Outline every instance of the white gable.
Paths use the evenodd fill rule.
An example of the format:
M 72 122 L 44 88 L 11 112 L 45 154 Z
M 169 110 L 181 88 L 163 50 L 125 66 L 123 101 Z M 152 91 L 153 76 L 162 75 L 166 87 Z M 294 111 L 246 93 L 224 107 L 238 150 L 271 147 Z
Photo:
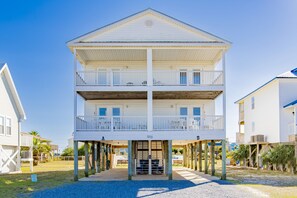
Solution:
M 131 16 L 109 25 L 77 38 L 67 43 L 71 46 L 73 43 L 85 43 L 108 42 L 176 42 L 216 42 L 223 43 L 229 45 L 230 43 L 222 39 L 211 34 L 196 28 L 172 18 L 168 16 L 153 10 L 149 9 Z
M 194 32 L 181 27 L 175 24 L 169 22 L 163 19 L 161 19 L 151 14 L 146 15 L 141 17 L 137 19 L 121 25 L 115 27 L 109 30 L 104 31 L 93 37 L 83 40 L 83 42 L 114 41 L 211 41 L 203 35 L 200 35 Z

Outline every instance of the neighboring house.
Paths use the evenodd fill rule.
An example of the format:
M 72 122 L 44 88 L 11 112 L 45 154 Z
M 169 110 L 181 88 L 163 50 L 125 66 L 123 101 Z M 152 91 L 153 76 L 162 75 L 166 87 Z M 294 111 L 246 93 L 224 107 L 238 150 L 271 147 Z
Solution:
M 207 149 L 207 142 L 221 142 L 225 145 L 226 132 L 225 127 L 225 54 L 231 44 L 225 40 L 154 10 L 148 9 L 91 32 L 66 43 L 74 55 L 74 76 L 75 80 L 74 107 L 74 150 L 77 155 L 78 141 L 93 143 L 92 149 L 97 149 L 96 163 L 92 163 L 92 172 L 96 167 L 97 171 L 107 169 L 114 148 L 128 148 L 129 161 L 128 166 L 128 178 L 138 174 L 166 174 L 170 180 L 172 176 L 172 146 L 184 147 L 184 165 L 197 170 L 197 148 L 203 149 Z M 77 115 L 78 109 L 78 96 L 83 99 L 84 108 L 83 115 Z M 77 159 L 75 159 L 75 179 L 77 179 Z M 223 179 L 225 176 L 225 163 L 223 163 Z M 225 146 L 222 153 L 225 160 Z M 88 174 L 88 166 L 86 166 L 86 177 Z M 216 104 L 220 100 L 222 105 Z
M 296 136 L 297 132 L 296 128 L 297 110 L 297 68 L 277 76 L 262 86 L 235 102 L 235 103 L 239 105 L 239 131 L 236 136 L 237 138 L 236 142 L 239 144 L 249 144 L 257 150 L 256 154 L 266 150 L 268 145 L 269 146 L 280 143 L 288 144 L 296 141 Z M 252 147 L 250 151 L 254 151 Z
M 45 152 L 40 153 L 39 160 L 41 161 L 53 159 L 53 155 L 54 157 L 57 153 L 58 155 L 59 149 L 58 145 L 54 144 L 52 144 L 52 140 L 45 138 L 44 138 L 40 136 L 34 136 L 34 138 L 38 139 L 43 143 L 41 144 L 45 144 L 48 145 L 50 149 L 49 152 L 50 153 L 43 153 Z
M 74 138 L 72 137 L 68 139 L 68 143 L 67 148 L 74 148 L 73 144 L 74 142 Z M 79 149 L 82 145 L 83 147 L 83 143 L 81 142 L 78 143 L 78 147 Z
M 15 86 L 7 64 L 0 64 L 0 173 L 7 173 L 11 172 L 20 171 L 21 163 L 20 155 L 21 141 L 21 122 L 26 119 L 25 113 L 23 108 Z

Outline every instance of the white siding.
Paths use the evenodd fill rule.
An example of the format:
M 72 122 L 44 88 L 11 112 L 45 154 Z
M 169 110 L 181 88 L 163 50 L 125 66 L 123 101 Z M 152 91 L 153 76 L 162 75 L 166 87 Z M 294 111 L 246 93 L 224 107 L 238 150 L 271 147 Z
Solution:
M 195 107 L 201 107 L 201 114 L 202 112 L 206 115 L 215 115 L 215 104 L 214 100 L 153 100 L 153 116 L 170 116 L 179 115 L 179 107 L 186 107 L 190 108 Z M 121 107 L 122 111 L 122 116 L 147 116 L 147 111 L 146 100 L 119 100 L 121 101 L 115 100 L 97 100 L 89 101 L 85 102 L 85 115 L 88 116 L 98 115 L 98 107 Z M 188 109 L 189 114 L 191 116 L 192 110 Z
M 84 40 L 84 41 L 88 42 L 105 41 L 135 41 L 139 40 L 140 41 L 205 41 L 210 40 L 203 36 L 181 27 L 177 25 L 156 17 L 150 14 L 147 15 L 134 20 L 118 26 L 112 29 L 105 31 L 98 35 Z M 146 21 L 152 21 L 152 26 L 146 26 Z
M 283 142 L 288 142 L 288 137 L 289 133 L 288 128 L 288 124 L 293 122 L 293 109 L 285 109 L 282 107 L 296 100 L 297 98 L 297 79 L 279 79 L 280 87 L 280 103 L 279 107 L 280 115 L 280 141 Z
M 11 118 L 11 136 L 3 135 L 0 136 L 0 145 L 4 145 L 17 146 L 18 144 L 18 122 L 17 109 L 12 96 L 5 77 L 3 73 L 2 73 L 0 77 L 0 99 L 1 103 L 0 114 L 2 116 L 6 116 L 10 118 Z
M 279 132 L 280 127 L 279 122 L 279 85 L 277 79 L 268 84 L 264 87 L 250 95 L 244 99 L 244 116 L 245 126 L 244 124 L 245 137 L 244 142 L 246 143 L 250 142 L 250 137 L 253 135 L 257 135 L 261 134 L 265 136 L 265 140 L 272 143 L 280 141 Z M 255 108 L 252 110 L 251 99 L 253 96 L 255 100 Z M 255 125 L 255 130 L 253 133 L 252 129 L 253 121 Z

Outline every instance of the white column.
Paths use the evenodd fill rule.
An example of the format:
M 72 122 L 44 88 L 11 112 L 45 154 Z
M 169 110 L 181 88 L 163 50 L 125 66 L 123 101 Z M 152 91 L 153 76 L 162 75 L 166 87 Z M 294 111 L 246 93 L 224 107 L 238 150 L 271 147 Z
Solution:
M 77 64 L 76 53 L 76 49 L 74 49 L 74 91 L 73 89 L 74 93 L 74 135 L 76 132 L 76 125 L 77 109 L 77 100 L 76 85 L 76 80 Z
M 33 146 L 30 146 L 29 153 L 30 157 L 29 155 L 30 161 L 30 172 L 33 172 L 33 160 L 34 162 L 33 155 Z
M 226 137 L 226 76 L 225 59 L 225 51 L 223 51 L 222 58 L 222 59 L 223 79 L 224 84 L 223 99 L 223 107 L 224 125 L 224 134 Z M 226 142 L 225 137 L 223 141 L 222 139 L 222 175 L 221 179 L 223 180 L 226 180 Z
M 20 171 L 21 169 L 21 158 L 20 154 L 21 148 L 21 121 L 19 121 L 18 124 L 18 140 L 17 153 L 18 151 L 17 155 L 16 170 L 16 171 Z
M 147 93 L 147 127 L 148 131 L 152 131 L 153 127 L 153 119 L 152 115 L 153 107 L 153 94 L 150 88 L 149 91 Z M 150 87 L 153 85 L 153 77 L 152 66 L 153 68 L 152 61 L 152 50 L 153 49 L 149 48 L 147 50 L 147 86 Z
M 151 90 L 147 91 L 147 127 L 148 131 L 152 131 L 153 129 L 153 94 Z
M 153 71 L 152 67 L 153 69 L 152 60 L 152 50 L 153 49 L 149 48 L 147 50 L 147 86 L 152 86 L 153 84 L 153 72 L 152 69 Z

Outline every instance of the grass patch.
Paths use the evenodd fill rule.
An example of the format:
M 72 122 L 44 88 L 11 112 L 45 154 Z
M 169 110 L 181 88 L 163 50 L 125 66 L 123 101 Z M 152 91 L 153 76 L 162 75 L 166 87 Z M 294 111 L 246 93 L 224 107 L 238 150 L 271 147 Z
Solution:
M 0 197 L 17 197 L 18 194 L 29 193 L 39 190 L 50 188 L 64 184 L 74 182 L 73 177 L 73 161 L 52 161 L 54 162 L 43 163 L 38 165 L 34 167 L 34 174 L 37 174 L 38 180 L 39 181 L 35 183 L 31 182 L 31 173 L 27 164 L 22 168 L 22 173 L 16 174 L 12 174 L 0 175 Z M 79 177 L 83 177 L 83 170 L 79 170 Z M 83 162 L 79 162 L 79 166 L 82 166 Z

